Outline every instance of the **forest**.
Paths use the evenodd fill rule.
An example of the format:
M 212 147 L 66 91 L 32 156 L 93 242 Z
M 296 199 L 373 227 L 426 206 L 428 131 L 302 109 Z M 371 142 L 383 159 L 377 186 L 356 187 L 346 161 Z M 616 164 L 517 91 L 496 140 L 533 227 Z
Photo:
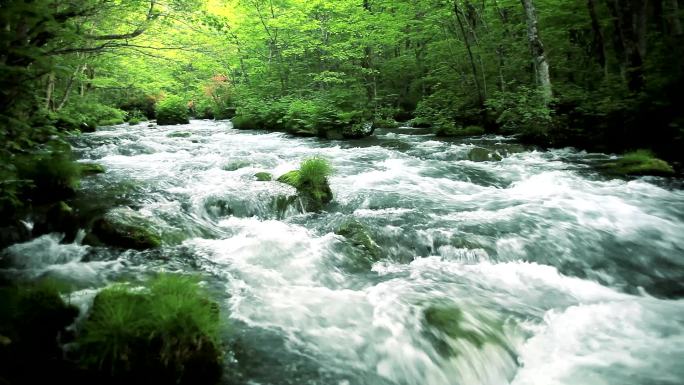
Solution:
M 487 258 L 486 276 L 499 264 L 530 263 L 551 267 L 557 279 L 576 279 L 596 286 L 597 303 L 612 297 L 602 289 L 633 299 L 647 312 L 654 309 L 681 310 L 684 206 L 681 177 L 684 156 L 684 10 L 673 0 L 0 0 L 0 250 L 0 384 L 34 384 L 57 376 L 73 383 L 314 384 L 576 384 L 593 377 L 591 371 L 579 371 L 562 378 L 525 372 L 537 356 L 521 353 L 538 334 L 520 325 L 543 322 L 539 315 L 573 308 L 572 299 L 547 309 L 538 298 L 528 307 L 491 300 L 532 294 L 461 292 L 443 274 L 453 267 L 440 265 L 430 287 L 416 287 L 416 260 L 459 258 L 459 264 Z M 357 300 L 342 296 L 361 289 L 379 318 L 388 293 L 374 294 L 392 273 L 407 280 L 396 292 L 417 288 L 393 303 L 402 319 L 366 320 L 366 325 L 398 322 L 412 341 L 392 340 L 423 351 L 427 359 L 393 356 L 383 332 L 345 329 L 340 310 L 311 302 L 313 297 L 353 309 Z M 290 269 L 311 269 L 294 240 L 325 256 L 325 277 L 311 287 L 339 290 L 338 295 L 296 291 L 314 278 L 276 269 L 278 277 L 252 271 L 235 260 L 221 271 L 224 249 L 271 268 L 260 256 L 271 251 L 294 257 Z M 647 361 L 637 383 L 675 384 L 684 378 L 681 368 L 665 363 L 661 374 Z M 377 347 L 344 362 L 349 352 L 325 343 L 347 343 L 334 330 Z M 675 326 L 648 319 L 655 330 L 684 336 L 681 313 Z M 336 320 L 263 315 L 258 304 L 272 314 L 299 311 Z M 621 383 L 616 359 L 600 383 Z M 78 263 L 87 266 L 88 273 L 53 268 Z M 458 294 L 473 300 L 480 312 L 454 299 Z M 538 288 L 562 299 L 559 288 Z M 382 211 L 383 219 L 364 216 L 369 211 Z M 527 202 L 528 194 L 554 192 Z M 643 253 L 626 263 L 624 253 Z M 507 215 L 522 215 L 514 222 L 501 219 Z M 239 301 L 241 289 L 255 292 Z M 566 295 L 584 302 L 579 291 Z M 490 286 L 473 280 L 472 289 Z M 247 218 L 260 218 L 257 230 Z M 662 340 L 661 355 L 672 346 Z M 273 298 L 279 291 L 295 298 Z M 492 210 L 488 220 L 475 216 Z M 667 356 L 683 358 L 681 349 Z M 261 344 L 274 346 L 271 356 Z M 492 370 L 476 369 L 491 362 Z

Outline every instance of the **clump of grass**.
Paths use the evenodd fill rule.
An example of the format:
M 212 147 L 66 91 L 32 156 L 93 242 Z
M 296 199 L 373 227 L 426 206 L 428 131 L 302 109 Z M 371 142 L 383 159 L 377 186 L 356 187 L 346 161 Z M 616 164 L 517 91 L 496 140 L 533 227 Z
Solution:
M 606 164 L 605 167 L 609 173 L 613 174 L 636 175 L 669 175 L 674 174 L 674 169 L 665 161 L 656 157 L 650 150 L 640 149 L 625 154 L 620 158 L 614 162 Z
M 77 340 L 84 365 L 95 372 L 105 373 L 113 379 L 138 381 L 149 380 L 161 384 L 194 383 L 208 383 L 216 381 L 220 377 L 221 367 L 221 353 L 219 347 L 219 317 L 218 306 L 212 302 L 195 277 L 179 275 L 160 275 L 141 288 L 134 288 L 128 285 L 114 285 L 100 292 Z
M 280 182 L 285 183 L 294 187 L 298 190 L 300 196 L 306 200 L 306 205 L 309 210 L 315 211 L 321 209 L 323 205 L 332 201 L 333 195 L 328 182 L 328 177 L 332 175 L 333 169 L 329 161 L 323 158 L 317 157 L 313 157 L 303 161 L 300 166 L 299 170 L 294 170 L 281 175 L 277 180 Z

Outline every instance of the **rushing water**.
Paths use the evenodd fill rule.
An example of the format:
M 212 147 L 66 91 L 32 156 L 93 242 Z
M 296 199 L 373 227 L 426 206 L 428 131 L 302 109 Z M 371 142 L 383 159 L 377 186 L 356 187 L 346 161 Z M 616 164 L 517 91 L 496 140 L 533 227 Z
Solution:
M 502 137 L 442 141 L 408 128 L 376 132 L 375 137 L 357 141 L 325 141 L 273 133 L 232 130 L 229 122 L 193 121 L 190 125 L 172 127 L 116 126 L 74 139 L 80 157 L 103 164 L 109 172 L 84 180 L 83 196 L 124 204 L 155 220 L 166 233 L 190 235 L 155 251 L 134 252 L 59 243 L 59 235 L 46 236 L 11 248 L 17 274 L 33 276 L 50 275 L 69 279 L 83 289 L 73 299 L 92 297 L 93 290 L 117 279 L 135 279 L 157 270 L 200 272 L 220 299 L 232 327 L 225 340 L 237 347 L 236 361 L 226 363 L 234 382 L 245 384 L 521 385 L 684 384 L 684 259 L 684 190 L 674 182 L 651 177 L 632 180 L 609 179 L 591 167 L 608 156 L 560 149 L 546 152 L 525 149 Z M 283 214 L 274 207 L 277 197 L 294 193 L 290 187 L 274 182 L 255 182 L 254 173 L 265 170 L 277 176 L 296 167 L 302 159 L 318 154 L 330 160 L 336 171 L 330 182 L 336 197 L 325 212 L 302 214 L 293 207 Z M 495 336 L 482 345 L 466 339 L 450 342 L 459 354 L 443 354 L 424 320 L 423 311 L 434 302 L 461 308 L 464 328 L 471 334 Z M 334 230 L 351 217 L 366 225 L 384 254 L 371 270 L 354 268 L 348 261 L 358 251 Z M 476 144 L 505 154 L 501 162 L 470 162 L 466 155 Z M 168 137 L 179 130 L 192 133 L 187 137 Z

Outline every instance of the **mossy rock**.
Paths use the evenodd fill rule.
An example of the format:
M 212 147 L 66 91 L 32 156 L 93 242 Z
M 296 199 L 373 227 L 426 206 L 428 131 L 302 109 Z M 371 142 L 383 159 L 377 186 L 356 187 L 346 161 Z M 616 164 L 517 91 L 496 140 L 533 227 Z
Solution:
M 61 366 L 69 366 L 62 358 L 63 353 L 58 343 L 61 335 L 67 334 L 65 328 L 74 322 L 79 313 L 77 308 L 64 302 L 60 295 L 56 285 L 43 283 L 38 285 L 0 288 L 0 340 L 0 382 L 4 380 L 11 384 L 29 384 L 48 383 L 61 374 Z
M 497 161 L 501 161 L 502 157 L 497 153 L 481 147 L 475 147 L 469 151 L 467 156 L 469 160 L 474 162 Z
M 299 170 L 293 170 L 284 174 L 277 178 L 278 183 L 279 182 L 284 183 L 296 188 L 298 187 L 299 174 Z
M 235 160 L 230 162 L 221 168 L 224 170 L 227 171 L 234 171 L 251 166 L 251 162 L 244 160 Z
M 199 285 L 197 279 L 188 276 L 172 275 L 161 275 L 141 289 L 121 284 L 108 287 L 98 294 L 76 341 L 79 347 L 78 355 L 83 366 L 101 376 L 116 383 L 195 384 L 212 384 L 220 380 L 222 368 L 222 352 L 219 339 L 220 323 L 218 306 Z
M 372 238 L 368 230 L 362 223 L 355 219 L 346 221 L 335 230 L 335 234 L 345 237 L 349 242 L 361 252 L 361 254 L 356 256 L 352 256 L 353 259 L 352 264 L 356 267 L 366 270 L 370 268 L 372 264 L 378 261 L 382 255 L 382 250 Z
M 601 168 L 610 175 L 646 175 L 669 176 L 675 173 L 674 168 L 665 161 L 655 157 L 649 150 L 638 150 L 626 154 L 616 161 L 604 164 Z
M 78 213 L 64 201 L 60 201 L 48 207 L 43 218 L 36 221 L 33 232 L 33 236 L 56 232 L 65 234 L 64 242 L 70 242 L 74 240 L 80 227 L 80 219 Z
M 466 316 L 465 312 L 455 305 L 445 303 L 430 305 L 423 312 L 423 326 L 426 333 L 436 350 L 443 356 L 456 356 L 465 352 L 465 344 L 480 349 L 486 344 L 493 344 L 501 346 L 508 350 L 505 341 L 504 326 L 502 322 L 484 317 Z
M 374 127 L 383 128 L 387 128 L 391 129 L 400 127 L 399 123 L 392 119 L 377 119 L 373 121 L 373 125 Z
M 100 242 L 110 246 L 140 250 L 159 247 L 161 244 L 161 238 L 158 232 L 154 231 L 152 222 L 148 219 L 128 207 L 112 209 L 102 217 L 96 220 L 93 225 L 92 234 L 96 240 L 89 238 L 87 242 L 96 245 Z
M 176 131 L 178 132 L 174 132 L 167 135 L 167 137 L 172 138 L 187 138 L 191 136 L 192 134 L 192 133 L 185 131 Z
M 106 169 L 102 165 L 95 163 L 79 163 L 80 165 L 81 171 L 81 175 L 86 176 L 99 174 L 107 172 L 106 171 Z
M 259 172 L 253 175 L 255 177 L 257 181 L 271 181 L 274 179 L 273 178 L 272 174 L 265 172 Z
M 446 126 L 439 126 L 435 131 L 436 136 L 451 137 L 481 136 L 485 134 L 484 128 L 477 126 L 468 126 L 464 128 L 458 127 L 451 125 Z

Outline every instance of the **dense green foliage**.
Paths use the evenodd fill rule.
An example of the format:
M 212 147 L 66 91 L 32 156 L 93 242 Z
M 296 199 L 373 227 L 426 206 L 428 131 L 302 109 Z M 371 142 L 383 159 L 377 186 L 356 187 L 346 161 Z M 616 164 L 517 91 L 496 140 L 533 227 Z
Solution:
M 119 381 L 132 381 L 137 384 L 146 381 L 162 384 L 179 384 L 212 383 L 219 378 L 221 370 L 221 354 L 218 336 L 220 326 L 219 321 L 218 306 L 210 300 L 195 278 L 187 276 L 171 275 L 161 275 L 148 283 L 144 289 L 121 284 L 108 287 L 98 294 L 88 317 L 77 340 L 82 361 L 87 367 Z
M 168 125 L 185 124 L 189 123 L 188 114 L 188 107 L 186 102 L 181 97 L 173 95 L 168 95 L 156 103 L 156 113 L 157 123 L 160 125 Z

